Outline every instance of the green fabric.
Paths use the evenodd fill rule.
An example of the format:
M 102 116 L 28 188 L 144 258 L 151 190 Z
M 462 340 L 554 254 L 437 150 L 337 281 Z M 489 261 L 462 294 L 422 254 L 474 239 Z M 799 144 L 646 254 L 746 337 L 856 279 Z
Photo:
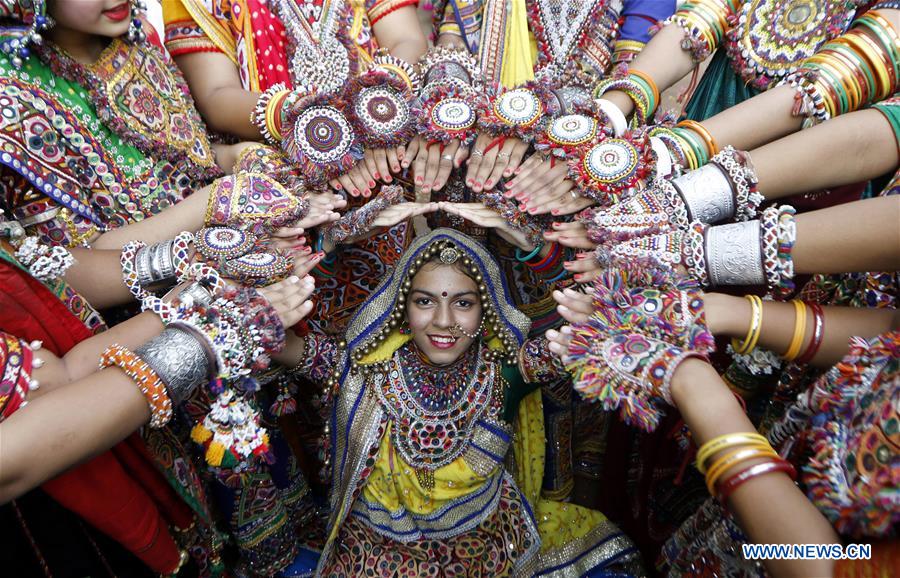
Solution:
M 757 95 L 760 91 L 749 86 L 735 73 L 724 49 L 719 49 L 715 54 L 699 83 L 695 92 L 685 110 L 685 118 L 699 122 L 707 119 L 731 107 Z
M 135 178 L 147 172 L 154 165 L 140 150 L 129 144 L 105 125 L 99 118 L 87 90 L 79 84 L 73 83 L 53 73 L 48 66 L 35 56 L 26 60 L 21 70 L 15 68 L 6 54 L 0 51 L 0 77 L 20 80 L 37 87 L 54 96 L 61 105 L 89 129 L 94 137 L 100 141 L 104 150 L 108 152 L 110 158 L 115 158 L 117 167 L 130 178 Z
M 504 398 L 503 419 L 508 423 L 514 423 L 520 403 L 526 396 L 540 387 L 540 383 L 525 383 L 523 377 L 516 366 L 504 364 L 501 371 L 503 377 L 509 385 L 508 389 L 505 392 Z
M 876 104 L 871 107 L 882 113 L 891 125 L 896 141 L 900 147 L 900 103 L 895 100 L 891 103 L 880 103 Z M 900 95 L 894 95 L 894 99 L 900 97 Z

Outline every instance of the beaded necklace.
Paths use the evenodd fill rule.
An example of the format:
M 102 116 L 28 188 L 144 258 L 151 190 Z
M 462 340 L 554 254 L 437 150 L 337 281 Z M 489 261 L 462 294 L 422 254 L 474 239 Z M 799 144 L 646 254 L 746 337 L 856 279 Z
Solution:
M 292 45 L 292 55 L 290 59 L 290 68 L 292 79 L 296 87 L 312 92 L 332 93 L 337 92 L 351 75 L 355 75 L 355 63 L 351 55 L 351 41 L 347 33 L 348 7 L 346 0 L 325 0 L 316 14 L 307 7 L 308 2 L 301 0 L 277 0 L 276 7 L 277 13 L 287 32 Z
M 385 371 L 374 375 L 374 388 L 385 411 L 393 421 L 392 442 L 404 461 L 422 473 L 421 478 L 425 479 L 437 469 L 449 464 L 461 455 L 471 441 L 476 422 L 497 403 L 502 403 L 502 396 L 495 393 L 495 384 L 499 379 L 497 363 L 486 361 L 481 343 L 473 346 L 459 361 L 448 368 L 439 370 L 423 361 L 413 345 L 406 345 L 396 352 Z
M 609 0 L 535 0 L 528 3 L 528 16 L 530 27 L 537 41 L 539 58 L 538 69 L 551 76 L 559 76 L 575 62 L 586 60 L 601 73 L 605 71 L 610 61 L 611 54 L 607 46 L 605 55 L 601 45 L 610 42 L 617 29 L 617 23 L 613 20 L 604 27 L 596 26 L 606 10 Z

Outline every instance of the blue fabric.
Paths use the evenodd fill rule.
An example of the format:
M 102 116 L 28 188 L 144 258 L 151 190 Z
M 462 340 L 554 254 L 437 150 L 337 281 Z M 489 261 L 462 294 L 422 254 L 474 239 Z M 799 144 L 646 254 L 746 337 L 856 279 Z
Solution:
M 707 119 L 760 93 L 758 89 L 753 88 L 748 85 L 734 72 L 725 50 L 721 47 L 713 57 L 685 110 L 685 118 L 700 122 Z
M 625 0 L 621 14 L 623 22 L 620 28 L 619 39 L 636 41 L 644 43 L 648 42 L 650 37 L 650 29 L 656 22 L 664 20 L 669 17 L 675 12 L 676 6 L 675 0 Z
M 276 575 L 280 578 L 296 578 L 309 576 L 313 576 L 320 557 L 320 553 L 304 547 L 300 547 L 298 554 L 290 565 Z

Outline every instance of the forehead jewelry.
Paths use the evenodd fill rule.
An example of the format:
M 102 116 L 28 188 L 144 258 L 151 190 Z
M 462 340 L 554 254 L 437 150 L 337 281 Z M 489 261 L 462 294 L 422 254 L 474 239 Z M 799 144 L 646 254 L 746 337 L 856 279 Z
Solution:
M 441 250 L 439 257 L 441 263 L 448 265 L 454 264 L 460 257 L 460 252 L 456 248 L 448 247 Z
M 444 290 L 441 294 L 442 297 L 446 298 L 448 295 L 449 294 L 445 291 Z

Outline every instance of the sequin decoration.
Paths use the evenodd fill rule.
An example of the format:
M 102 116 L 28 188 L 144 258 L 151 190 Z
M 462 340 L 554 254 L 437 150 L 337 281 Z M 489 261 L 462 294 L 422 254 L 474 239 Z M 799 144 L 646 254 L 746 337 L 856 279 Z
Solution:
M 459 98 L 450 98 L 439 103 L 432 111 L 431 117 L 433 122 L 439 127 L 448 131 L 457 131 L 470 128 L 474 125 L 476 118 L 473 108 L 466 102 Z
M 375 87 L 364 90 L 360 95 L 360 99 L 356 104 L 356 113 L 367 120 L 372 129 L 382 134 L 391 133 L 399 129 L 409 118 L 409 108 L 392 89 L 385 87 Z
M 561 146 L 575 146 L 587 143 L 595 137 L 597 133 L 598 125 L 596 119 L 584 115 L 576 114 L 569 114 L 557 118 L 552 121 L 547 131 L 547 136 L 550 141 Z
M 737 25 L 728 32 L 726 48 L 733 67 L 743 80 L 758 89 L 764 90 L 796 69 L 799 63 L 816 53 L 821 45 L 846 31 L 856 12 L 856 2 L 811 0 L 751 0 L 743 3 Z
M 373 70 L 354 79 L 348 88 L 346 99 L 350 104 L 347 110 L 347 114 L 362 142 L 368 148 L 392 148 L 408 142 L 415 134 L 415 122 L 421 112 L 416 97 L 403 81 L 382 70 Z
M 638 155 L 635 147 L 625 140 L 617 139 L 609 139 L 592 147 L 584 159 L 584 166 L 593 179 L 606 184 L 628 179 L 634 172 L 637 167 Z
M 521 88 L 505 92 L 494 102 L 494 111 L 496 115 L 511 125 L 533 125 L 544 112 L 544 106 L 532 90 Z
M 277 282 L 285 278 L 292 271 L 293 263 L 289 258 L 279 253 L 263 251 L 254 251 L 225 262 L 223 268 L 225 273 L 230 277 L 249 285 L 258 286 L 266 286 Z
M 252 233 L 229 227 L 210 227 L 199 230 L 194 239 L 196 249 L 206 258 L 212 261 L 226 260 L 240 257 L 246 253 L 253 247 L 257 240 L 256 236 Z

